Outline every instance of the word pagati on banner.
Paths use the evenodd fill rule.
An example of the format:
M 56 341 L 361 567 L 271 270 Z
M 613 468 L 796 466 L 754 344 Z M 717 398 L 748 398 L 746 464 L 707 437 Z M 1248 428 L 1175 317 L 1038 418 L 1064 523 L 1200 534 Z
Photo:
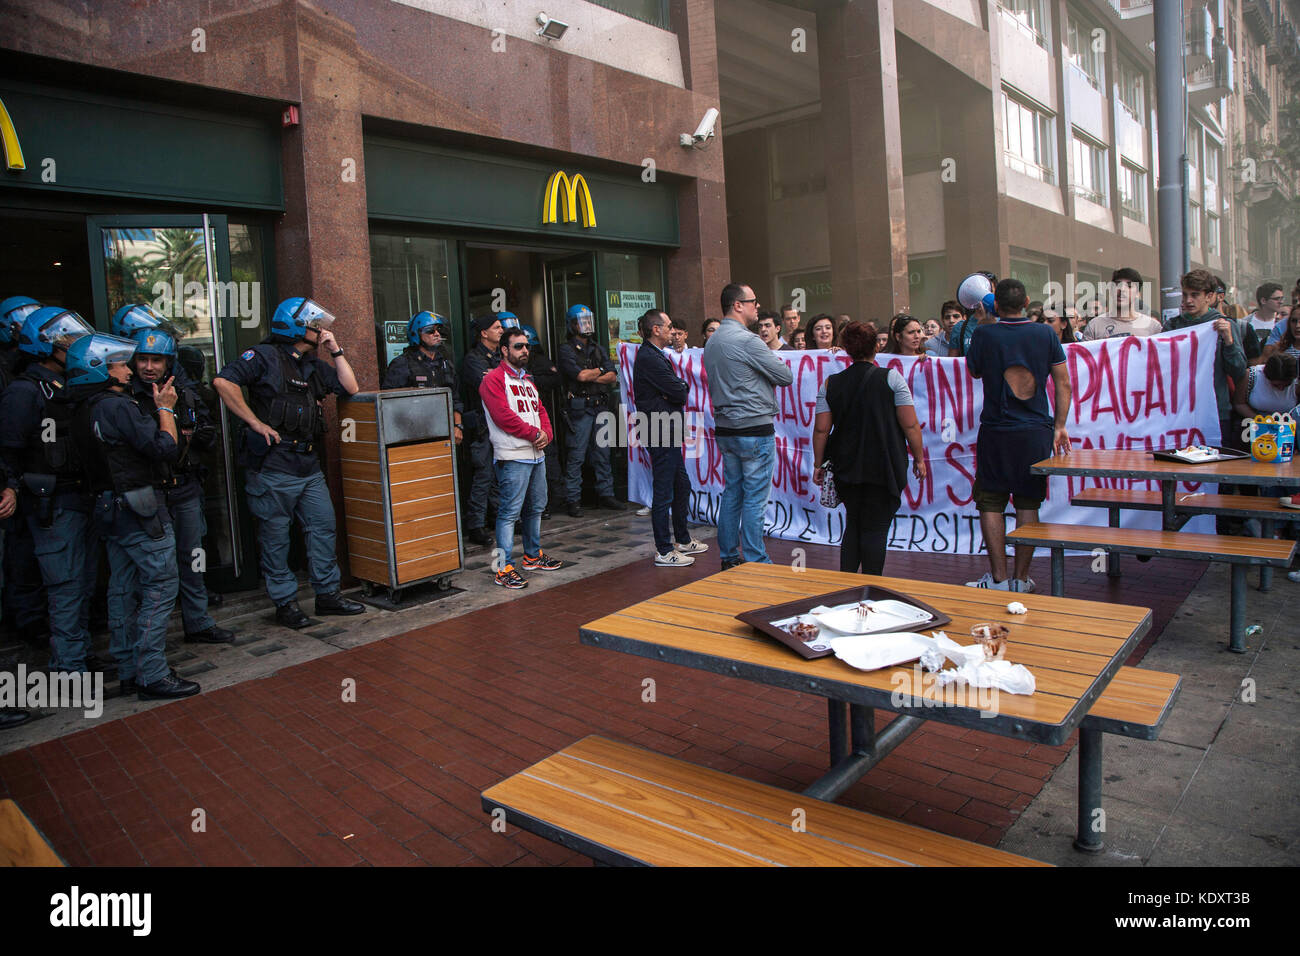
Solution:
M 1146 338 L 1109 339 L 1065 346 L 1073 397 L 1066 422 L 1073 448 L 1153 449 L 1220 443 L 1220 430 L 1212 376 L 1218 338 L 1211 323 Z M 877 364 L 900 371 L 910 387 L 924 438 L 927 477 L 919 482 L 911 476 L 891 530 L 890 549 L 967 555 L 982 552 L 983 542 L 973 498 L 976 441 L 982 404 L 982 383 L 968 374 L 965 359 L 879 355 Z M 812 543 L 838 545 L 845 525 L 843 508 L 828 510 L 819 503 L 817 486 L 812 483 L 812 442 L 816 397 L 824 380 L 850 364 L 844 352 L 799 351 L 774 353 L 792 369 L 793 383 L 776 391 L 779 410 L 775 420 L 776 461 L 765 521 L 766 535 Z M 686 413 L 687 469 L 692 485 L 690 520 L 715 524 L 724 483 L 701 348 L 666 354 L 690 387 Z M 637 345 L 619 346 L 620 388 L 627 439 L 630 499 L 648 504 L 652 501 L 651 460 L 637 432 L 645 433 L 633 401 L 633 367 Z M 1053 477 L 1039 519 L 1051 523 L 1104 524 L 1105 511 L 1070 506 L 1070 498 L 1086 487 L 1159 490 L 1155 481 Z M 1160 527 L 1157 513 L 1123 512 L 1124 527 Z M 1197 491 L 1198 483 L 1184 483 L 1185 490 Z

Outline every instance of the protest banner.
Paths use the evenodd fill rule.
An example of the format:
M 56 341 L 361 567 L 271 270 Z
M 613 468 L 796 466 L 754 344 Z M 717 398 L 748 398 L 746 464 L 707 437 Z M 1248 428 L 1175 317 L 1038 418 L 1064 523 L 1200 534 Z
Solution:
M 1073 395 L 1067 425 L 1073 448 L 1155 449 L 1220 443 L 1219 424 L 1213 380 L 1217 335 L 1210 324 L 1149 337 L 1115 338 L 1065 347 Z M 984 549 L 977 511 L 973 505 L 974 457 L 983 396 L 982 383 L 969 376 L 964 358 L 908 357 L 877 355 L 880 366 L 899 370 L 909 385 L 923 432 L 928 477 L 920 483 L 911 475 L 889 538 L 890 549 L 942 553 L 976 554 Z M 817 393 L 823 381 L 850 364 L 844 352 L 784 351 L 775 354 L 792 368 L 793 384 L 777 389 L 776 460 L 765 523 L 765 535 L 837 546 L 843 533 L 844 509 L 827 510 L 818 502 L 818 489 L 812 482 L 812 437 Z M 723 485 L 721 456 L 716 446 L 702 349 L 692 348 L 680 354 L 668 351 L 669 360 L 690 386 L 687 407 L 687 469 L 692 485 L 690 520 L 715 524 Z M 629 499 L 647 504 L 652 501 L 650 457 L 643 444 L 646 427 L 632 400 L 632 373 L 637 345 L 619 347 L 620 390 L 628 456 Z M 1052 477 L 1040 518 L 1043 522 L 1105 525 L 1105 510 L 1070 506 L 1070 497 L 1085 487 L 1159 489 L 1154 481 Z M 1123 527 L 1159 528 L 1159 514 L 1128 511 L 1123 513 Z M 1214 530 L 1209 519 L 1197 518 L 1186 530 Z M 1198 483 L 1184 483 L 1181 488 L 1196 492 Z

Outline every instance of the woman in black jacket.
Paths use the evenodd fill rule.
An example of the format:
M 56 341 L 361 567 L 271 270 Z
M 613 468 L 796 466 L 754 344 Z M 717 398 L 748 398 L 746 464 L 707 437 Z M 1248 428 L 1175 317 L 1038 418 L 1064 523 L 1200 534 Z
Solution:
M 853 321 L 845 327 L 841 342 L 854 364 L 827 379 L 818 395 L 813 443 L 814 461 L 819 463 L 813 474 L 814 484 L 821 486 L 829 461 L 840 501 L 846 509 L 846 522 L 841 547 L 840 571 L 881 574 L 884 566 L 888 533 L 907 481 L 907 447 L 911 448 L 913 474 L 922 481 L 927 474 L 921 431 L 910 392 L 900 373 L 874 365 L 877 337 L 876 325 Z

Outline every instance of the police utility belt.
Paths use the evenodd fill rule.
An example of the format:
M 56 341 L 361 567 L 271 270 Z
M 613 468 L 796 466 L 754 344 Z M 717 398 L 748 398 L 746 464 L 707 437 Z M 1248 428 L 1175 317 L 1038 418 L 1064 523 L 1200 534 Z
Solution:
M 153 540 L 164 538 L 166 531 L 160 516 L 161 507 L 158 496 L 152 486 L 144 486 L 117 493 L 108 489 L 101 493 L 101 501 L 112 504 L 116 509 L 128 511 L 136 517 L 142 529 Z
M 82 479 L 74 479 L 47 474 L 27 472 L 22 475 L 22 486 L 35 500 L 34 511 L 38 526 L 44 529 L 52 528 L 56 500 L 59 495 L 77 495 L 86 493 L 86 482 Z

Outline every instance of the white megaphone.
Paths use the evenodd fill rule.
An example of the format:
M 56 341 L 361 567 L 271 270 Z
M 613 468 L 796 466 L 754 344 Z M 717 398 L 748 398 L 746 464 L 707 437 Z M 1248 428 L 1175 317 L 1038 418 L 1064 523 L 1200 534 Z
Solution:
M 957 291 L 957 298 L 964 309 L 972 310 L 983 304 L 987 313 L 993 314 L 993 309 L 991 301 L 994 290 L 992 282 L 987 275 L 981 272 L 977 272 L 969 275 L 960 282 Z

